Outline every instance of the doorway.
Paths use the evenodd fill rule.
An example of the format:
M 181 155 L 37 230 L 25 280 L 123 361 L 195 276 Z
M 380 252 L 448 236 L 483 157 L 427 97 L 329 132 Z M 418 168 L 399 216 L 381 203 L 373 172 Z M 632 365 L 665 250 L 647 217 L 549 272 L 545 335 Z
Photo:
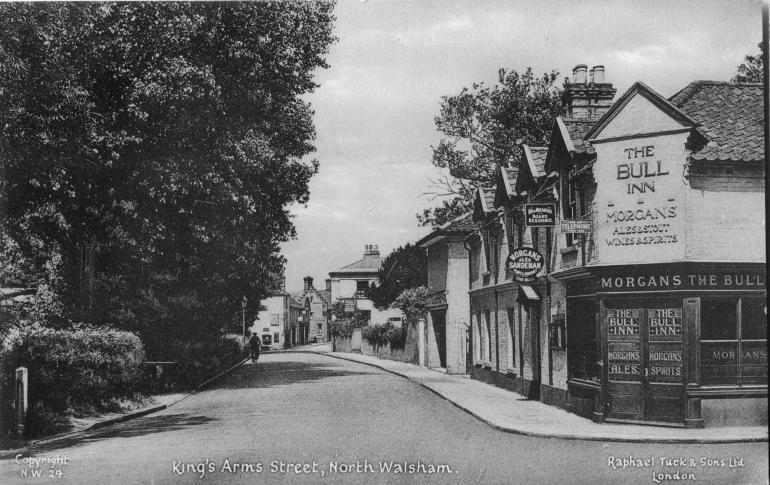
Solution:
M 446 309 L 442 309 L 440 310 L 435 310 L 431 312 L 431 317 L 439 358 L 441 368 L 447 368 L 446 355 Z
M 605 333 L 606 351 L 605 356 L 607 402 L 606 413 L 607 420 L 655 422 L 683 424 L 684 416 L 683 401 L 684 395 L 683 380 L 685 355 L 683 346 L 682 301 L 662 300 L 654 301 L 632 300 L 621 302 L 609 302 L 602 306 L 602 320 Z

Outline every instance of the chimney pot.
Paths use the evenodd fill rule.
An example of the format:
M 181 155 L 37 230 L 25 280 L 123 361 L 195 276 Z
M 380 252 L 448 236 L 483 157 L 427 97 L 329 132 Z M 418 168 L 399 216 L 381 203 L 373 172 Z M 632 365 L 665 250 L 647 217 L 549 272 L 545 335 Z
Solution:
M 304 282 L 304 290 L 307 291 L 314 289 L 313 284 L 313 278 L 309 276 L 307 276 L 303 278 Z
M 585 84 L 587 75 L 587 64 L 577 64 L 573 69 L 573 83 L 578 84 Z
M 590 70 L 593 74 L 593 82 L 600 84 L 605 82 L 604 77 L 604 66 L 602 65 L 596 65 Z

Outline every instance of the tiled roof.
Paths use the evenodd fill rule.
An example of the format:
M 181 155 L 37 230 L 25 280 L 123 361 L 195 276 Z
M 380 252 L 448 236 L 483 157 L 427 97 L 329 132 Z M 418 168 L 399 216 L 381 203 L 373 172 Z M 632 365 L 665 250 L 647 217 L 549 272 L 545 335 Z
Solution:
M 487 187 L 485 188 L 479 188 L 479 192 L 482 198 L 483 204 L 484 202 L 484 207 L 485 211 L 490 211 L 494 210 L 495 190 L 496 189 Z
M 440 226 L 416 242 L 415 245 L 419 247 L 426 247 L 435 242 L 435 239 L 445 236 L 466 236 L 476 231 L 478 226 L 473 220 L 473 216 L 472 212 L 468 212 Z
M 472 217 L 472 213 L 468 212 L 441 226 L 440 229 L 446 232 L 471 232 L 477 230 L 477 225 L 473 222 Z
M 377 272 L 381 265 L 383 258 L 378 255 L 365 255 L 362 259 L 331 272 L 334 273 L 370 273 Z
M 530 168 L 533 177 L 540 177 L 545 175 L 544 169 L 546 158 L 548 151 L 548 147 L 542 147 L 523 145 L 528 163 L 531 161 Z
M 507 182 L 506 190 L 510 190 L 510 195 L 514 195 L 514 192 L 516 185 L 518 173 L 518 169 L 515 169 L 507 167 L 501 167 L 502 174 Z
M 701 125 L 699 131 L 708 138 L 708 143 L 694 151 L 691 156 L 693 160 L 722 161 L 764 161 L 763 116 L 763 96 L 761 84 L 746 84 L 710 81 L 695 81 L 670 98 L 670 102 L 680 110 Z
M 329 307 L 331 302 L 331 292 L 326 290 L 316 290 L 317 293 L 321 298 L 326 306 Z
M 593 147 L 585 141 L 587 135 L 589 131 L 598 120 L 598 118 L 562 118 L 562 119 L 574 146 L 576 153 L 583 153 L 592 154 L 595 152 Z

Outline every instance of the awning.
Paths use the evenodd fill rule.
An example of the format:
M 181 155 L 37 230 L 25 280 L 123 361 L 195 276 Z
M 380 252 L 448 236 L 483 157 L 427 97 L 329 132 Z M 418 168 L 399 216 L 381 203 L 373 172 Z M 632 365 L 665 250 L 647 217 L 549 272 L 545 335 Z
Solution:
M 521 285 L 520 283 L 519 287 L 520 293 L 519 300 L 521 301 L 522 299 L 533 302 L 539 302 L 540 298 L 538 294 L 534 288 L 528 285 Z

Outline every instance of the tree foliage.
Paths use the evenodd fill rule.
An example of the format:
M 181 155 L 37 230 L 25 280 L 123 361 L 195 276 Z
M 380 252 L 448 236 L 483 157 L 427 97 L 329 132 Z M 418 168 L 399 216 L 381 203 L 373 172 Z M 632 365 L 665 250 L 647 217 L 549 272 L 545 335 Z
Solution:
M 313 70 L 326 67 L 324 57 L 332 41 L 333 4 L 325 2 L 217 2 L 213 3 L 133 2 L 125 3 L 16 3 L 0 5 L 0 127 L 3 141 L 2 158 L 7 196 L 6 221 L 9 234 L 31 259 L 38 249 L 61 254 L 66 310 L 76 318 L 98 323 L 114 321 L 130 329 L 196 333 L 218 325 L 222 317 L 239 311 L 242 294 L 257 303 L 272 275 L 283 272 L 279 244 L 295 235 L 287 205 L 308 201 L 308 182 L 317 169 L 317 162 L 302 161 L 313 149 L 314 130 L 310 106 L 301 97 L 314 89 Z
M 407 244 L 392 251 L 389 255 L 385 257 L 378 272 L 379 284 L 371 284 L 367 291 L 367 297 L 372 300 L 375 307 L 381 310 L 389 309 L 401 292 L 407 289 L 427 285 L 427 259 L 423 249 L 411 244 Z
M 420 225 L 438 226 L 459 216 L 471 209 L 473 193 L 477 187 L 492 184 L 494 171 L 497 166 L 519 163 L 520 154 L 519 145 L 523 143 L 538 146 L 547 144 L 554 117 L 562 113 L 561 100 L 561 88 L 556 84 L 559 72 L 555 71 L 536 77 L 529 67 L 524 73 L 499 69 L 497 83 L 492 88 L 482 83 L 474 83 L 471 88 L 463 88 L 459 94 L 442 97 L 439 115 L 435 119 L 436 128 L 444 136 L 433 149 L 432 164 L 449 174 L 434 182 L 433 191 L 426 194 L 442 201 L 441 205 L 417 215 Z
M 762 43 L 757 44 L 761 52 L 755 55 L 746 55 L 743 63 L 738 66 L 736 75 L 732 78 L 731 82 L 746 83 L 759 83 L 763 82 L 763 72 L 762 47 Z

